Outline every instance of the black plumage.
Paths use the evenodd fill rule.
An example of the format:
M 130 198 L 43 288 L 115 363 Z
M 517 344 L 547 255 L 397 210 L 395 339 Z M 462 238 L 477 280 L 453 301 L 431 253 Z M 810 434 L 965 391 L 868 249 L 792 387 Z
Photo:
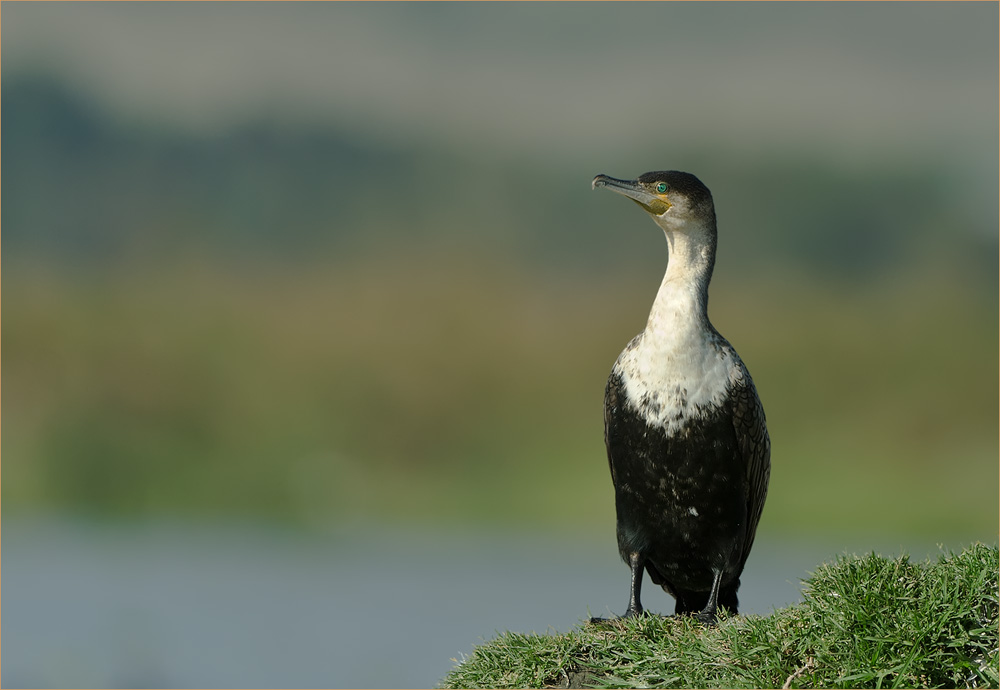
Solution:
M 737 613 L 740 577 L 753 543 L 767 491 L 770 469 L 770 445 L 763 409 L 749 373 L 732 346 L 714 329 L 707 316 L 708 286 L 714 266 L 717 237 L 714 205 L 709 190 L 692 174 L 671 171 L 648 173 L 631 182 L 598 175 L 593 187 L 606 187 L 633 199 L 649 213 L 666 234 L 670 249 L 668 267 L 644 331 L 633 339 L 618 358 L 607 383 L 605 399 L 605 439 L 615 492 L 619 551 L 633 572 L 626 618 L 643 612 L 640 595 L 643 572 L 676 599 L 676 613 L 694 613 L 707 622 L 714 622 L 718 606 Z

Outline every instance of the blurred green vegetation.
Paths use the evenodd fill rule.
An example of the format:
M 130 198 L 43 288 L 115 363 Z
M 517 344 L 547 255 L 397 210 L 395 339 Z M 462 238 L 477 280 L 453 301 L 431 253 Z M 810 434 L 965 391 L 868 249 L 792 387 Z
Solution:
M 5 270 L 4 334 L 6 414 L 3 498 L 5 511 L 37 507 L 128 514 L 156 511 L 263 515 L 306 522 L 334 519 L 478 521 L 589 527 L 611 525 L 612 498 L 602 441 L 603 381 L 620 348 L 641 327 L 656 277 L 602 276 L 587 282 L 551 282 L 492 257 L 412 249 L 343 264 L 221 268 L 195 259 L 150 270 L 122 268 L 83 278 L 37 266 Z M 755 283 L 736 284 L 720 275 L 714 286 L 713 319 L 748 361 L 767 409 L 774 448 L 774 470 L 764 529 L 768 531 L 877 527 L 891 532 L 992 534 L 997 514 L 996 322 L 982 319 L 990 297 L 962 290 L 960 276 L 928 285 L 919 274 L 863 288 L 817 284 L 774 273 Z
M 643 325 L 664 267 L 666 250 L 654 226 L 630 205 L 586 195 L 591 174 L 643 171 L 547 165 L 474 152 L 388 147 L 335 132 L 252 124 L 212 137 L 122 125 L 50 79 L 4 79 L 3 329 L 5 409 L 3 511 L 56 510 L 122 516 L 159 513 L 264 516 L 312 526 L 333 521 L 426 520 L 613 530 L 613 500 L 602 441 L 603 383 L 620 349 Z M 858 529 L 896 534 L 995 539 L 998 513 L 996 239 L 994 210 L 950 206 L 942 171 L 903 162 L 869 170 L 834 170 L 806 160 L 727 164 L 710 152 L 698 159 L 712 172 L 720 217 L 720 254 L 709 308 L 715 324 L 747 361 L 767 410 L 775 466 L 761 533 Z

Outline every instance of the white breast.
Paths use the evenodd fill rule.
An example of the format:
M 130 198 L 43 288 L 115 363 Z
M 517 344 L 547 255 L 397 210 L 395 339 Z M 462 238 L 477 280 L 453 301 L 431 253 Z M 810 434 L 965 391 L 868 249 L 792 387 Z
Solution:
M 622 352 L 615 366 L 622 378 L 628 402 L 649 424 L 664 427 L 671 435 L 681 430 L 692 417 L 701 417 L 714 408 L 721 406 L 734 379 L 739 378 L 739 361 L 733 354 L 727 343 L 712 331 L 699 329 L 681 329 L 671 332 L 653 331 L 648 328 Z

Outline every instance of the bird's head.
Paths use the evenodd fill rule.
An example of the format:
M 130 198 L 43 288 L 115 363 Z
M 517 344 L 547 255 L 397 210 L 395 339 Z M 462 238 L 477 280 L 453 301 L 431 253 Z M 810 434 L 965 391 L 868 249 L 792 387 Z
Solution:
M 698 178 L 689 173 L 677 171 L 647 172 L 634 180 L 623 180 L 600 174 L 593 179 L 592 188 L 604 187 L 633 200 L 651 215 L 656 223 L 666 231 L 683 230 L 689 226 L 714 227 L 715 219 L 714 205 L 710 191 Z

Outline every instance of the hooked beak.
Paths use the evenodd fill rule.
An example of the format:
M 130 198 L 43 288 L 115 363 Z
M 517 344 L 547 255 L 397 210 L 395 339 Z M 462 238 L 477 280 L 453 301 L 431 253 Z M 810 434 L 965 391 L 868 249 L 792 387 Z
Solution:
M 638 180 L 623 180 L 600 174 L 595 177 L 592 182 L 592 190 L 604 187 L 633 200 L 651 214 L 658 215 L 669 209 L 670 205 L 665 199 L 648 192 L 639 184 Z

